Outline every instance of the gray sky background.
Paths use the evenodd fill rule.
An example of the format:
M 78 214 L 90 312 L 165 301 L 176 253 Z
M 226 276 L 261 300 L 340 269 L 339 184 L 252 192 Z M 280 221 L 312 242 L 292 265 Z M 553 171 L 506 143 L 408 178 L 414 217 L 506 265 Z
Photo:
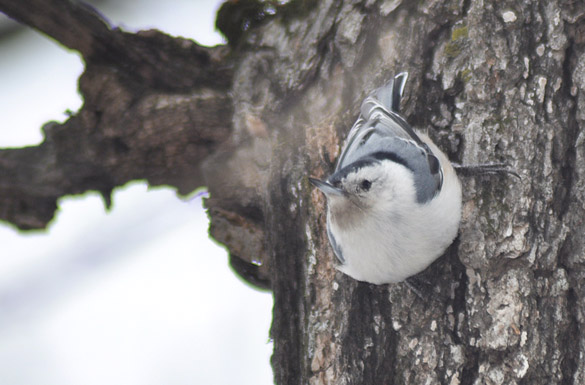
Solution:
M 0 223 L 0 384 L 58 385 L 252 384 L 273 384 L 269 362 L 272 346 L 268 339 L 272 307 L 272 295 L 252 289 L 241 282 L 228 268 L 226 252 L 207 238 L 208 221 L 199 196 L 181 201 L 170 188 L 149 189 L 145 183 L 136 182 L 115 191 L 111 213 L 105 212 L 101 198 L 95 193 L 61 199 L 57 216 L 47 232 L 19 233 L 7 224 Z M 52 41 L 30 30 L 24 30 L 0 40 L 0 147 L 15 147 L 39 144 L 42 140 L 40 126 L 50 120 L 64 121 L 68 110 L 75 111 L 82 105 L 77 90 L 77 79 L 83 69 L 79 56 L 63 49 Z M 154 27 L 172 35 L 187 37 L 209 46 L 222 42 L 213 25 L 219 1 L 183 0 L 164 2 L 152 0 L 103 2 L 97 6 L 113 24 L 132 31 Z

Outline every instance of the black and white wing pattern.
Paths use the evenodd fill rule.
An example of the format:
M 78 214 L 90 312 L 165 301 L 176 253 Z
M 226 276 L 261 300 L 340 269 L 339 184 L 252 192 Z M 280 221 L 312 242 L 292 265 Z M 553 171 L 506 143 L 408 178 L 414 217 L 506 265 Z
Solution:
M 398 113 L 400 102 L 408 75 L 406 72 L 402 72 L 384 86 L 376 90 L 364 100 L 361 106 L 361 114 L 349 133 L 348 138 L 337 163 L 335 174 L 342 173 L 344 168 L 350 168 L 354 165 L 387 159 L 401 164 L 407 168 L 413 173 L 418 203 L 428 202 L 440 192 L 443 180 L 443 172 L 439 160 L 428 146 L 405 120 Z

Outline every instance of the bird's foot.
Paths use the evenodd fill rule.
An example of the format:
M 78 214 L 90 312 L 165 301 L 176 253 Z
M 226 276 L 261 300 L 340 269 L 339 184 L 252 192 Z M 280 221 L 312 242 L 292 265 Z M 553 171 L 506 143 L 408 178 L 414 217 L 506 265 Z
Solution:
M 514 170 L 510 168 L 510 165 L 503 163 L 478 164 L 468 165 L 464 165 L 453 163 L 452 164 L 458 175 L 465 176 L 494 175 L 511 175 L 520 179 L 521 179 L 520 175 Z

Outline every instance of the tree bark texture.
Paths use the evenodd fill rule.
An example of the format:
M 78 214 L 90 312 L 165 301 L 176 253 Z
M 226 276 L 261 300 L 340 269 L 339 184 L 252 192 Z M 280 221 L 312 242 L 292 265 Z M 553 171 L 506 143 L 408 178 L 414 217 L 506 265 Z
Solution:
M 170 184 L 185 192 L 206 184 L 210 192 L 211 234 L 229 248 L 233 267 L 252 283 L 272 289 L 274 297 L 272 363 L 277 384 L 584 384 L 585 378 L 585 6 L 582 2 L 555 0 L 546 2 L 478 0 L 444 1 L 352 1 L 290 2 L 297 8 L 245 33 L 235 48 L 206 48 L 153 31 L 134 35 L 86 22 L 83 42 L 72 43 L 66 34 L 19 16 L 6 0 L 0 0 L 0 9 L 83 53 L 87 66 L 79 87 L 85 99 L 83 109 L 65 123 L 45 125 L 45 142 L 35 148 L 0 150 L 0 217 L 22 228 L 46 227 L 59 197 L 95 189 L 105 194 L 132 179 L 146 179 L 152 184 Z M 364 95 L 404 69 L 410 73 L 402 114 L 417 128 L 424 129 L 453 160 L 465 164 L 507 161 L 523 178 L 487 177 L 463 179 L 464 203 L 460 236 L 444 255 L 417 278 L 429 286 L 421 299 L 404 284 L 377 286 L 357 282 L 337 271 L 325 230 L 325 198 L 309 184 L 307 176 L 322 177 L 330 172 Z M 183 59 L 168 78 L 156 69 Z M 85 47 L 98 33 L 99 49 Z

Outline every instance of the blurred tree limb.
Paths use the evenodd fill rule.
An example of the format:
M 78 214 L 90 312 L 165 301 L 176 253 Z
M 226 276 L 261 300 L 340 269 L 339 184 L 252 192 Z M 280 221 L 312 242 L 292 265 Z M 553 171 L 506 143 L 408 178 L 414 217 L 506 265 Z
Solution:
M 50 36 L 66 47 L 78 51 L 86 63 L 85 71 L 79 81 L 79 90 L 84 100 L 82 109 L 63 124 L 47 123 L 43 129 L 45 140 L 40 146 L 22 149 L 7 149 L 0 152 L 0 217 L 23 229 L 44 228 L 53 217 L 57 201 L 61 196 L 93 190 L 100 191 L 109 206 L 111 189 L 136 179 L 145 179 L 154 185 L 167 184 L 175 186 L 183 194 L 205 184 L 197 165 L 220 144 L 228 140 L 231 130 L 232 101 L 228 92 L 233 78 L 232 65 L 223 47 L 203 47 L 189 40 L 171 37 L 158 31 L 145 31 L 134 34 L 112 28 L 100 14 L 88 5 L 76 1 L 54 0 L 11 1 L 0 0 L 0 9 L 9 16 Z

